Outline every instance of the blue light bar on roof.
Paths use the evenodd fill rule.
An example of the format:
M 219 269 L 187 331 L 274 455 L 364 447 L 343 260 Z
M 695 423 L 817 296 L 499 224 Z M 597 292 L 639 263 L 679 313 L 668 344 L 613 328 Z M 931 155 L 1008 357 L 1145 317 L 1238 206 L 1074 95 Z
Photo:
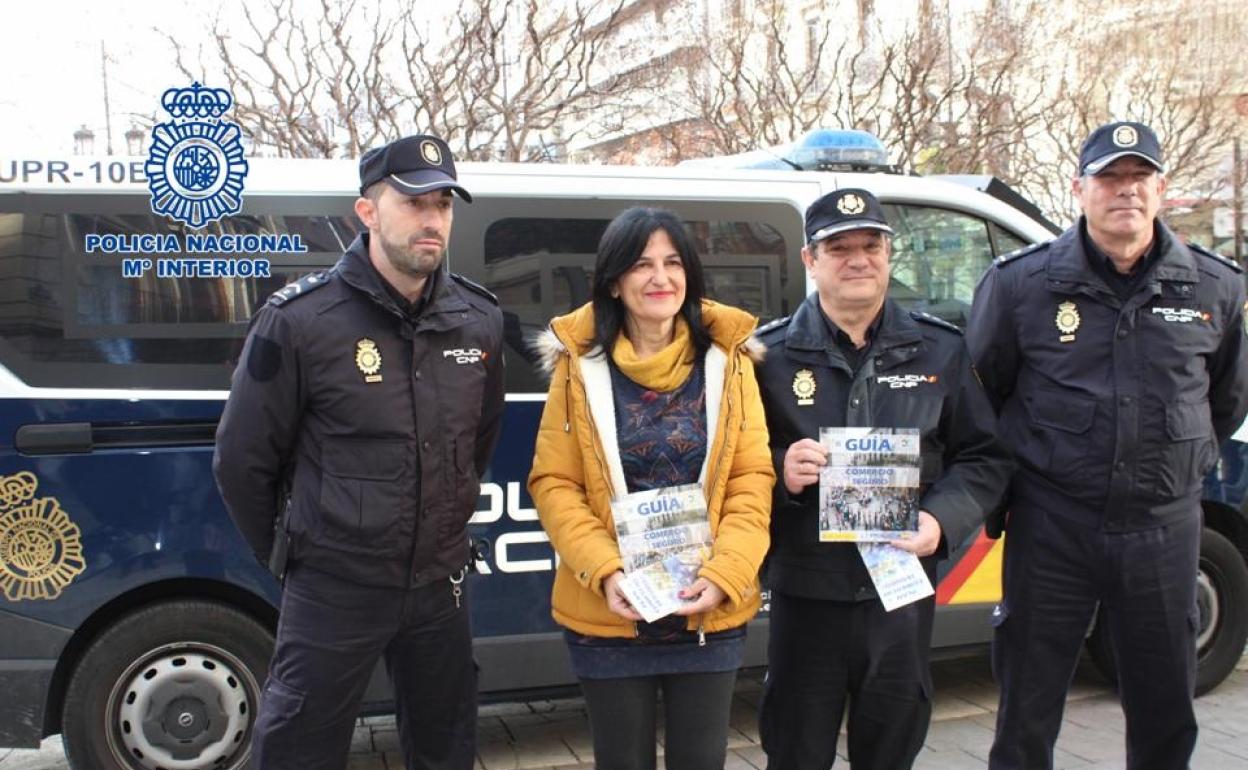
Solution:
M 681 165 L 742 169 L 807 170 L 839 169 L 862 170 L 882 170 L 888 168 L 888 152 L 878 138 L 866 131 L 841 129 L 816 129 L 807 132 L 791 143 L 745 153 L 684 161 Z

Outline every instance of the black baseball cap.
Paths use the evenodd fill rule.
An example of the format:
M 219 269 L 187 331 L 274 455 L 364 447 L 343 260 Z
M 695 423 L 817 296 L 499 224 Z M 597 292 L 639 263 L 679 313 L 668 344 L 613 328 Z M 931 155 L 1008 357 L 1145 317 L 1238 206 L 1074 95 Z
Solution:
M 361 194 L 375 183 L 385 181 L 400 192 L 409 195 L 417 195 L 441 189 L 451 189 L 467 202 L 472 202 L 472 196 L 458 183 L 454 160 L 447 144 L 436 136 L 422 134 L 399 139 L 379 148 L 370 149 L 362 155 L 359 162 Z
M 1165 173 L 1160 144 L 1156 135 L 1148 126 L 1137 122 L 1114 122 L 1099 127 L 1090 134 L 1081 147 L 1079 162 L 1081 175 L 1096 175 L 1117 159 L 1126 156 L 1136 156 L 1151 164 L 1161 173 Z
M 805 217 L 805 230 L 807 242 L 813 243 L 838 233 L 859 229 L 869 229 L 881 231 L 890 235 L 894 232 L 885 219 L 881 205 L 871 193 L 863 189 L 849 188 L 835 191 L 819 198 L 807 209 Z

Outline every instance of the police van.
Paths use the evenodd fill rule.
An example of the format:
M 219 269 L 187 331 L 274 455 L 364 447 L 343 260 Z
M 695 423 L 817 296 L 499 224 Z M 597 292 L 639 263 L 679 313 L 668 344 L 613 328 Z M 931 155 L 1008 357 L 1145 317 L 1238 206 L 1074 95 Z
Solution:
M 352 211 L 358 171 L 354 161 L 251 160 L 241 212 L 193 231 L 152 213 L 142 160 L 73 158 L 0 161 L 0 691 L 0 747 L 28 747 L 61 732 L 74 768 L 238 768 L 245 765 L 251 727 L 276 628 L 279 585 L 254 557 L 224 511 L 211 475 L 214 433 L 250 315 L 272 292 L 316 269 L 332 265 L 361 228 Z M 524 488 L 547 385 L 524 341 L 553 318 L 589 300 L 595 247 L 608 221 L 624 207 L 640 204 L 671 208 L 685 220 L 705 262 L 708 294 L 767 320 L 792 313 L 809 289 L 799 255 L 806 205 L 832 189 L 862 186 L 879 197 L 895 230 L 891 293 L 901 304 L 965 325 L 975 282 L 993 258 L 1054 234 L 1039 215 L 991 180 L 925 178 L 867 171 L 871 156 L 814 147 L 808 174 L 791 169 L 642 168 L 464 163 L 460 175 L 476 202 L 458 205 L 447 259 L 451 268 L 496 293 L 505 316 L 507 403 L 500 446 L 484 479 L 470 532 L 490 546 L 471 581 L 472 613 L 484 698 L 512 698 L 573 684 L 561 636 L 550 617 L 548 601 L 556 558 Z M 1206 526 L 1201 563 L 1200 688 L 1207 691 L 1230 673 L 1248 635 L 1248 517 L 1248 445 L 1230 441 L 1206 485 Z M 999 597 L 1002 544 L 980 533 L 955 546 L 940 572 L 935 647 L 945 653 L 982 645 L 990 638 L 989 610 Z M 748 665 L 764 662 L 766 613 L 749 633 Z M 384 677 L 376 677 L 368 698 L 372 708 L 385 708 Z M 203 247 L 188 254 L 188 234 L 216 236 Z

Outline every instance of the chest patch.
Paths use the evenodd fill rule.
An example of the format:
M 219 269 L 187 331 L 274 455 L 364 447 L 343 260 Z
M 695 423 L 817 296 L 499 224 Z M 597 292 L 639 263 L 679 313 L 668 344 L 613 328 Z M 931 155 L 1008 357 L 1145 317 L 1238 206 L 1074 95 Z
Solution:
M 938 375 L 913 374 L 877 376 L 876 380 L 879 385 L 886 386 L 891 389 L 909 389 L 918 387 L 922 385 L 934 384 L 938 382 Z
M 1152 307 L 1151 311 L 1153 315 L 1160 315 L 1164 321 L 1172 323 L 1208 323 L 1211 317 L 1209 313 L 1193 308 Z
M 444 359 L 449 358 L 453 359 L 456 364 L 463 365 L 476 363 L 484 361 L 488 357 L 487 353 L 478 348 L 458 348 L 443 350 L 442 353 Z

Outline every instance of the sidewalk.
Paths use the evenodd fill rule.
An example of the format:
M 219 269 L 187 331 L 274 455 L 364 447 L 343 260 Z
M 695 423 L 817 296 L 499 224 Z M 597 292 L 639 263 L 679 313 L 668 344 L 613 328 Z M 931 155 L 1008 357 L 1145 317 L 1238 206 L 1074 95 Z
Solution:
M 480 708 L 478 766 L 482 770 L 528 770 L 532 769 L 589 770 L 592 766 L 591 742 L 581 699 L 572 699 L 489 705 Z M 935 663 L 933 670 L 936 687 L 933 722 L 915 770 L 973 770 L 986 767 L 994 729 L 997 689 L 991 679 L 987 657 L 982 656 Z M 1082 664 L 1070 694 L 1057 749 L 1057 767 L 1087 770 L 1125 769 L 1124 722 L 1116 699 L 1089 664 Z M 1248 660 L 1245 656 L 1235 673 L 1220 688 L 1196 701 L 1201 731 L 1193 766 L 1202 770 L 1241 770 L 1248 766 Z M 755 711 L 761 694 L 761 674 L 744 675 L 737 686 L 731 723 L 727 770 L 752 770 L 766 765 L 758 740 Z M 349 770 L 402 770 L 396 729 L 390 716 L 361 719 L 354 734 Z M 40 750 L 0 750 L 0 770 L 67 770 L 59 736 L 48 739 Z M 841 767 L 845 767 L 842 739 Z

